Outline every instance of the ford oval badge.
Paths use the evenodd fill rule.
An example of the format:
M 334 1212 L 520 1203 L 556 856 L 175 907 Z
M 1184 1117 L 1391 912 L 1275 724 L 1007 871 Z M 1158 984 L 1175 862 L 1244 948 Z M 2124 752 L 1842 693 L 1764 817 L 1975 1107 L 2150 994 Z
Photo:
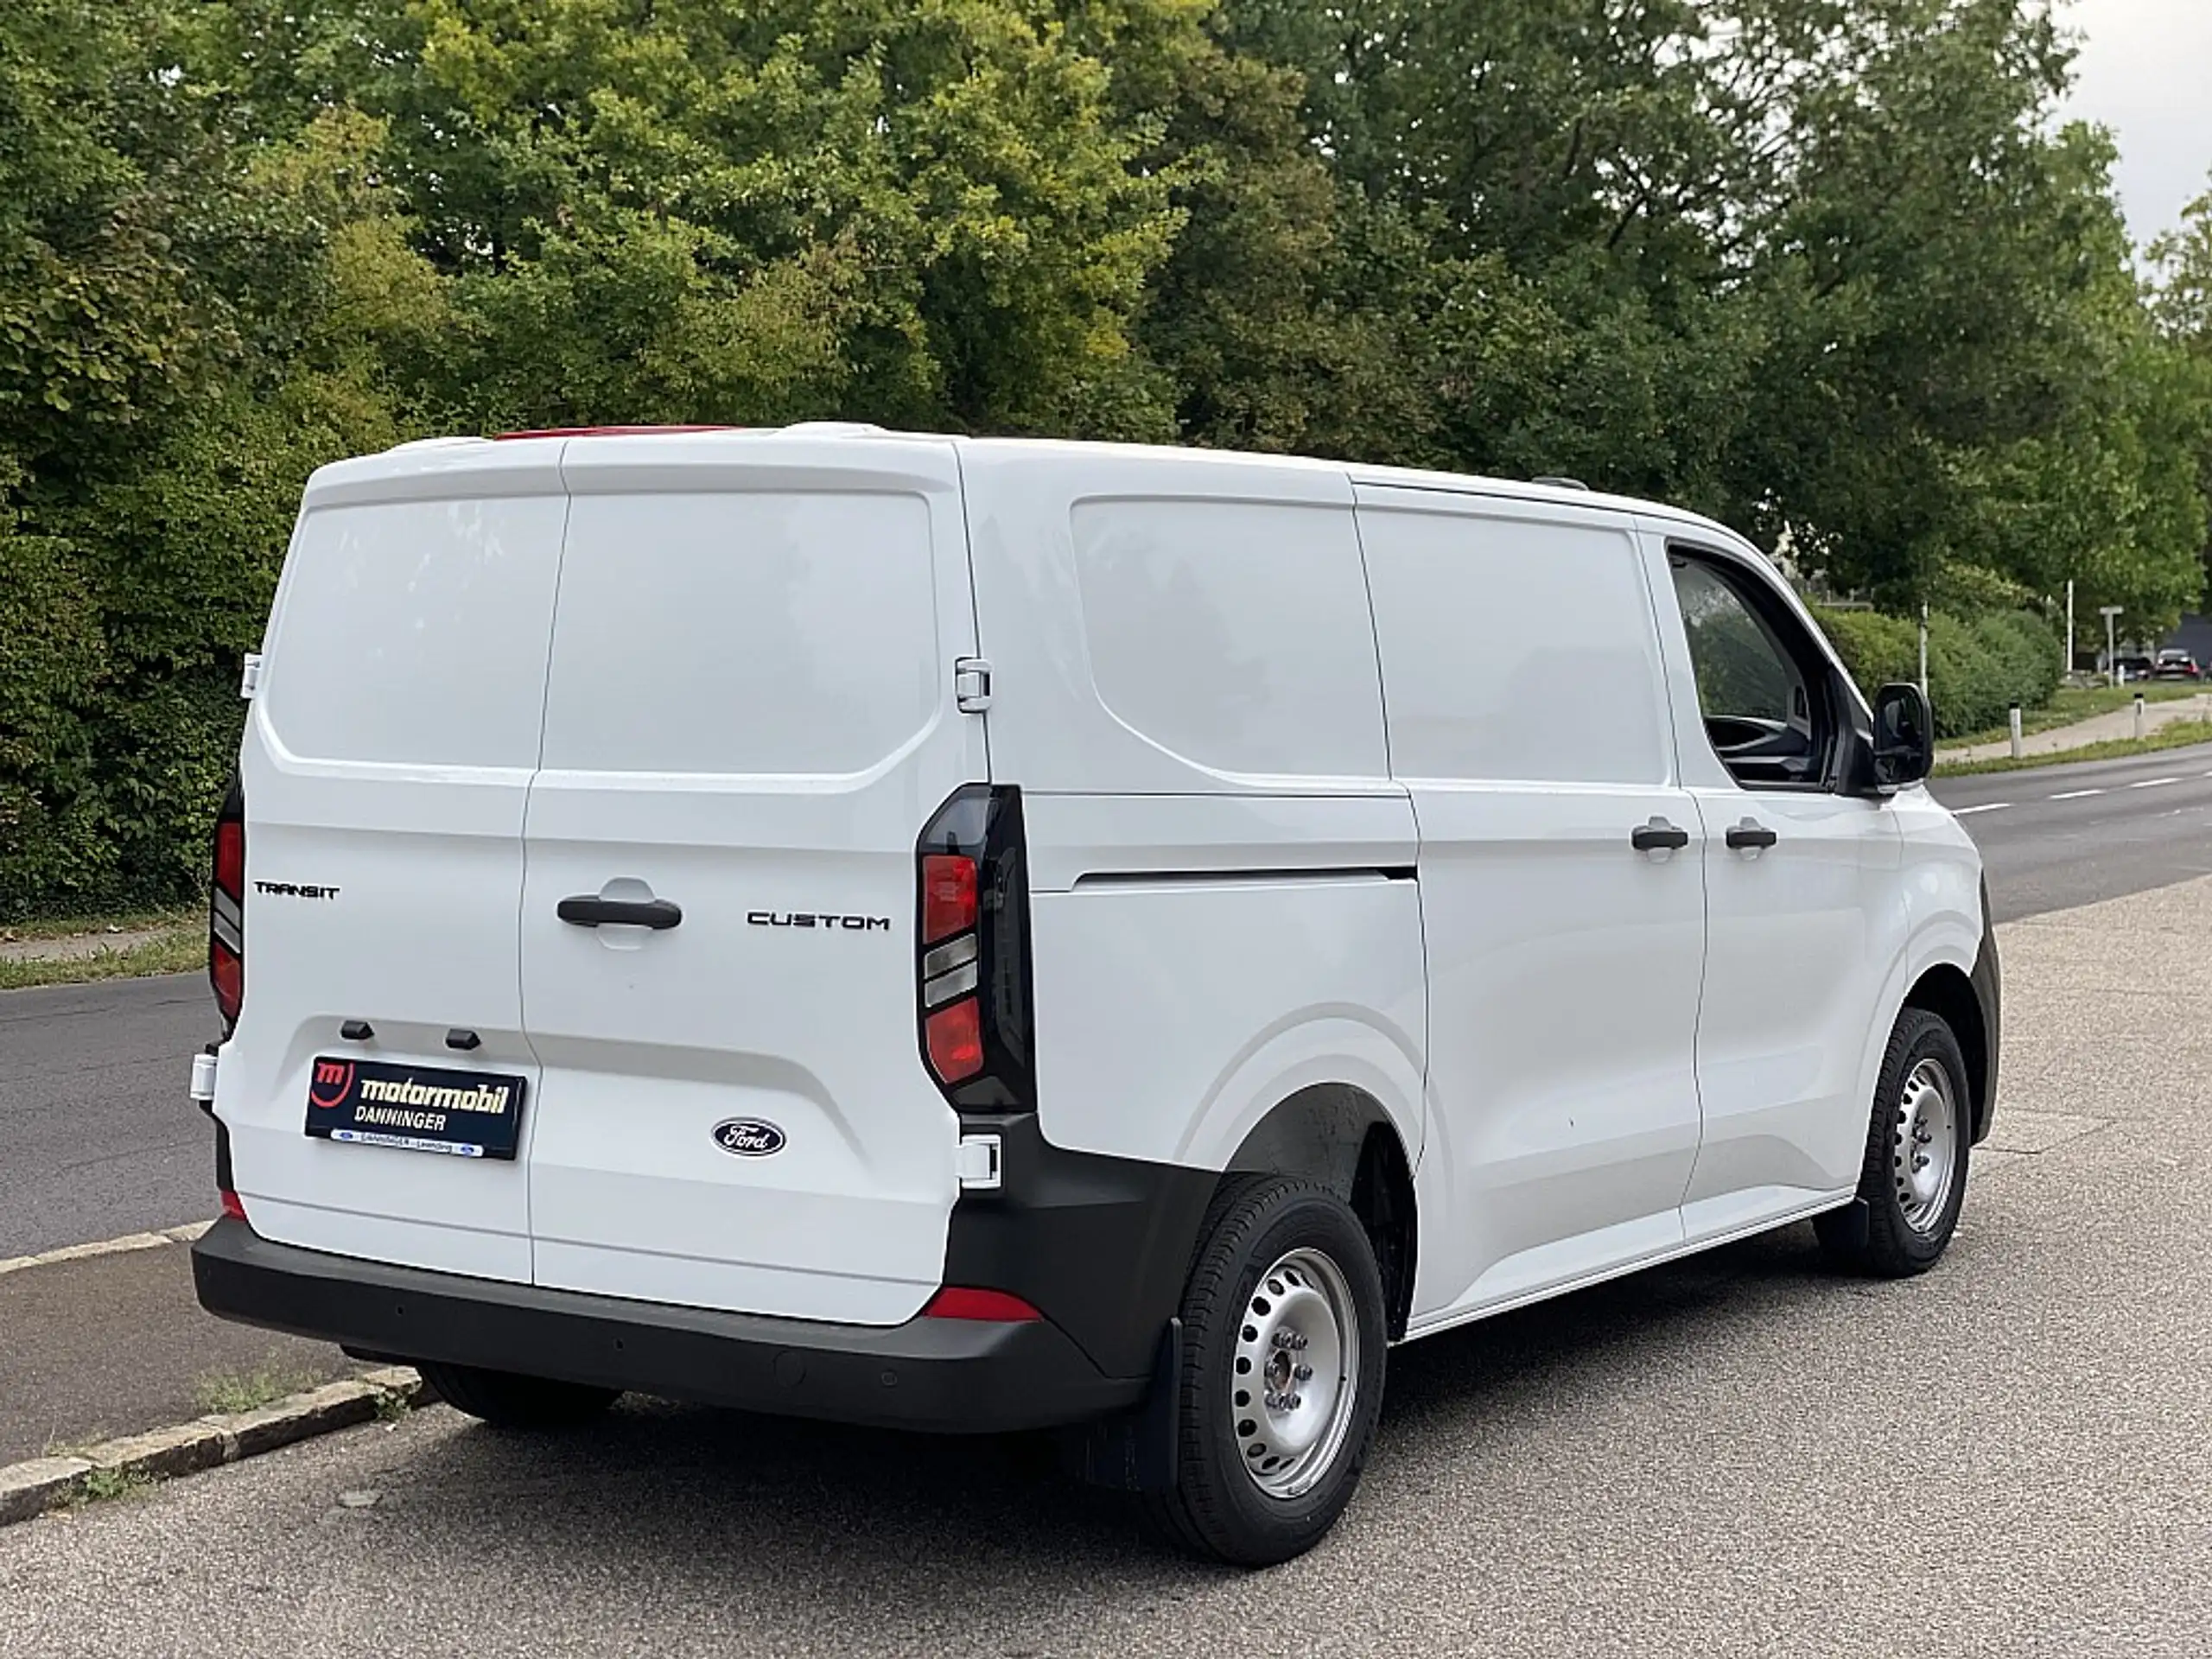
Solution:
M 752 1157 L 768 1156 L 782 1150 L 787 1140 L 781 1128 L 762 1120 L 739 1118 L 722 1121 L 715 1125 L 712 1134 L 716 1143 L 722 1150 L 737 1155 Z

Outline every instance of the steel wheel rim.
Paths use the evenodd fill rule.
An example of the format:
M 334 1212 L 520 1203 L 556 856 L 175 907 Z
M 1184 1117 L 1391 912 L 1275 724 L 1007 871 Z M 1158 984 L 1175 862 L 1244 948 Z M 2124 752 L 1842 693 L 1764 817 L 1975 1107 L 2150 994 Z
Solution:
M 1332 1467 L 1347 1437 L 1356 1408 L 1360 1357 L 1358 1323 L 1348 1281 L 1329 1255 L 1302 1247 L 1287 1253 L 1259 1276 L 1243 1311 L 1229 1386 L 1230 1425 L 1240 1462 L 1261 1492 L 1277 1500 L 1292 1500 L 1310 1491 Z
M 1892 1181 L 1904 1221 L 1915 1232 L 1928 1236 L 1936 1231 L 1948 1209 L 1956 1179 L 1958 1113 L 1954 1087 L 1947 1068 L 1934 1058 L 1922 1059 L 1910 1071 L 1901 1090 L 1892 1137 Z

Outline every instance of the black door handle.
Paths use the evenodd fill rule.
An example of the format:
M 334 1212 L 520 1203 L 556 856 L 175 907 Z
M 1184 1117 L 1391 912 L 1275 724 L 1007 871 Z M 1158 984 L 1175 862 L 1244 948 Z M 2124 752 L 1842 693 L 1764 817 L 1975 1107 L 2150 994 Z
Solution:
M 1775 831 L 1747 819 L 1738 825 L 1729 827 L 1725 833 L 1725 843 L 1731 849 L 1764 849 L 1775 846 L 1777 837 Z
M 1648 823 L 1636 827 L 1631 833 L 1631 845 L 1637 851 L 1647 851 L 1664 849 L 1675 850 L 1687 847 L 1690 838 L 1688 830 L 1672 825 L 1662 818 L 1655 818 Z
M 593 895 L 580 895 L 562 899 L 556 907 L 556 914 L 563 922 L 591 928 L 605 925 L 630 925 L 660 930 L 673 928 L 682 921 L 683 912 L 677 905 L 664 899 L 644 901 L 610 900 Z

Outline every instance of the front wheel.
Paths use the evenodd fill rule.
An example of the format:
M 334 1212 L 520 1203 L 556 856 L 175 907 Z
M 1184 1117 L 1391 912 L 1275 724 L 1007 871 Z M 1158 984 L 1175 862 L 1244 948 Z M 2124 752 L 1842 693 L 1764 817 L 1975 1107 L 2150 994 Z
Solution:
M 1197 1554 L 1245 1567 L 1271 1566 L 1304 1553 L 1326 1534 L 1355 1491 L 1379 1417 L 1387 1339 L 1383 1292 L 1370 1243 L 1357 1216 L 1331 1192 L 1311 1183 L 1281 1177 L 1234 1179 L 1215 1198 L 1182 1306 L 1184 1358 L 1177 1390 L 1178 1486 L 1152 1502 L 1154 1518 L 1178 1544 Z
M 1898 1017 L 1880 1071 L 1856 1205 L 1815 1218 L 1815 1229 L 1824 1249 L 1841 1264 L 1882 1277 L 1903 1277 L 1923 1272 L 1941 1257 L 1955 1232 L 1963 1204 L 1972 1134 L 1972 1101 L 1964 1056 L 1948 1022 L 1927 1010 L 1908 1007 Z

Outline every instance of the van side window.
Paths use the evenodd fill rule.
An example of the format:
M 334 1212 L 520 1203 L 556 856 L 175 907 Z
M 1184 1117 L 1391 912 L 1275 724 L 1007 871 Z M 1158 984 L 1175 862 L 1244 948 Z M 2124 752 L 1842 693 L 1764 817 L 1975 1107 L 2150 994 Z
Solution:
M 1624 528 L 1584 521 L 1564 523 L 1376 503 L 1359 509 L 1390 730 L 1392 775 L 1407 779 L 1484 782 L 1656 785 L 1669 778 L 1672 758 L 1662 721 L 1666 703 L 1653 613 L 1636 546 Z
M 1751 578 L 1738 575 L 1719 563 L 1675 550 L 1669 556 L 1674 587 L 1684 622 L 1706 730 L 1716 753 L 1738 783 L 1748 788 L 1819 786 L 1824 779 L 1834 730 L 1821 658 L 1770 596 L 1758 591 Z

